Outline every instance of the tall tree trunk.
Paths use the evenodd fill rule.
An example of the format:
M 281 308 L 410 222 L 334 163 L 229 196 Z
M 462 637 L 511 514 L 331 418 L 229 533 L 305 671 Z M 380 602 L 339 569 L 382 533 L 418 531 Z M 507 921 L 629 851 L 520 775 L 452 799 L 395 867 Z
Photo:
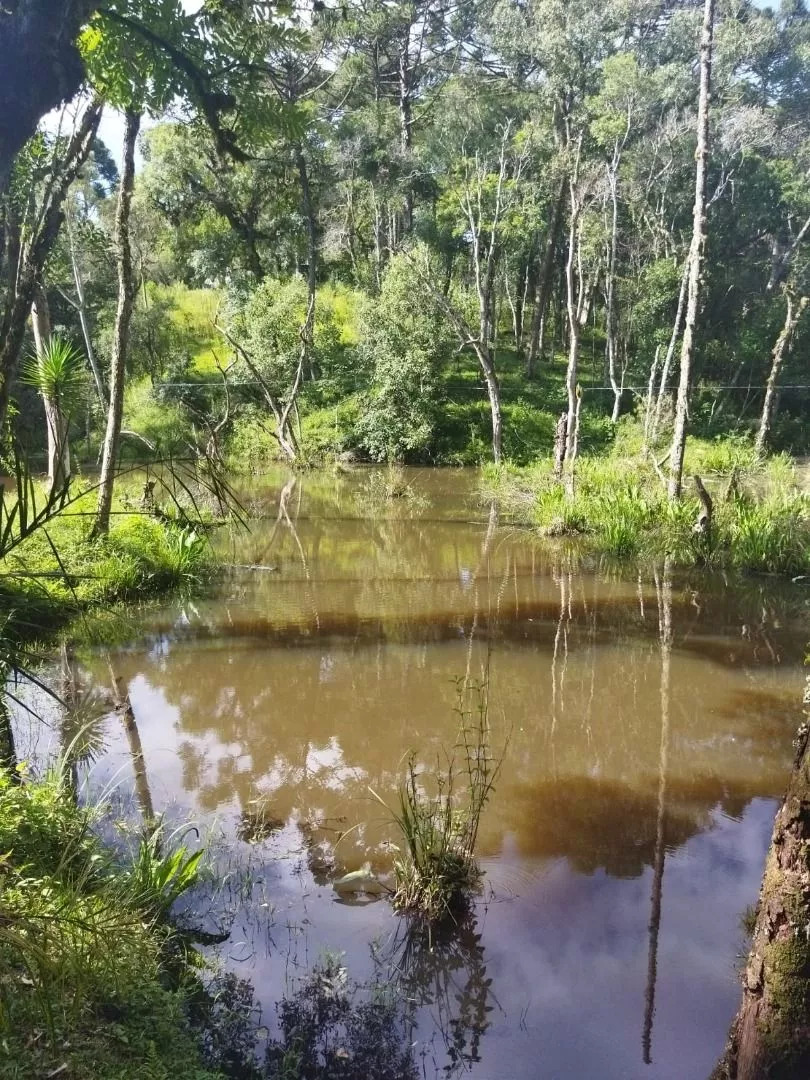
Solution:
M 412 125 L 411 84 L 409 58 L 410 34 L 410 23 L 406 30 L 405 39 L 399 51 L 398 78 L 399 115 L 400 123 L 400 147 L 406 168 L 410 168 L 412 141 Z M 409 177 L 405 185 L 404 232 L 407 236 L 411 231 L 413 226 L 414 198 L 412 185 Z
M 129 333 L 135 289 L 133 282 L 132 259 L 129 227 L 134 178 L 134 154 L 141 118 L 139 113 L 128 110 L 125 115 L 124 152 L 114 227 L 114 241 L 118 281 L 118 297 L 110 371 L 110 397 L 103 449 L 97 512 L 93 530 L 94 535 L 106 535 L 109 529 L 115 474 L 122 420 L 125 373 Z
M 611 224 L 606 273 L 606 345 L 608 364 L 608 375 L 614 398 L 611 420 L 615 424 L 618 420 L 624 386 L 624 372 L 622 372 L 621 386 L 617 380 L 618 334 L 616 312 L 616 264 L 618 237 L 618 170 L 620 162 L 620 153 L 618 147 L 608 171 L 608 180 L 612 207 Z
M 69 218 L 66 218 L 66 225 L 72 269 L 77 297 L 76 309 L 78 314 L 86 351 L 100 404 L 103 408 L 107 404 L 103 381 L 96 357 L 87 317 L 86 297 L 77 255 L 74 237 Z
M 47 462 L 48 484 L 51 489 L 62 489 L 68 482 L 71 474 L 68 434 L 68 419 L 63 412 L 58 401 L 47 394 L 40 388 L 45 413 L 47 433 Z M 51 337 L 51 327 L 49 307 L 45 290 L 38 282 L 35 288 L 35 297 L 31 309 L 31 319 L 37 358 L 41 359 Z
M 741 1007 L 733 1023 L 726 1052 L 712 1076 L 714 1080 L 797 1080 L 810 1075 L 810 945 L 807 930 L 810 911 L 810 726 L 806 717 L 795 740 L 796 754 L 787 793 L 776 817 L 762 882 L 753 937 L 744 976 Z M 805 701 L 810 703 L 810 686 L 805 693 Z
M 582 140 L 580 136 L 573 168 L 570 179 L 570 214 L 567 257 L 565 275 L 567 320 L 569 336 L 566 384 L 568 403 L 567 436 L 565 458 L 566 464 L 571 458 L 573 434 L 576 422 L 578 402 L 577 395 L 578 363 L 579 358 L 581 329 L 580 310 L 581 295 L 578 295 L 575 280 L 575 267 L 579 237 L 579 204 L 577 194 L 578 169 Z
M 307 313 L 301 332 L 302 354 L 305 370 L 311 378 L 315 378 L 313 355 L 317 276 L 317 228 L 307 164 L 303 149 L 299 144 L 296 157 L 302 196 L 302 207 L 307 229 L 307 255 L 308 259 L 307 282 Z
M 794 333 L 802 314 L 807 306 L 810 298 L 802 296 L 795 306 L 792 295 L 787 291 L 786 296 L 787 305 L 785 321 L 772 351 L 771 369 L 768 378 L 759 427 L 755 442 L 755 449 L 758 454 L 763 454 L 769 437 L 776 410 L 776 401 L 778 380 L 786 353 L 790 350 Z
M 529 379 L 534 376 L 537 360 L 542 358 L 546 315 L 553 282 L 554 257 L 562 221 L 566 197 L 566 181 L 562 180 L 554 205 L 542 262 L 537 282 L 527 358 L 526 374 Z
M 70 100 L 78 91 L 85 77 L 84 66 L 76 44 L 82 24 L 96 6 L 87 0 L 18 0 L 0 9 L 0 186 L 0 196 L 7 190 L 15 157 L 27 140 L 33 136 L 41 118 L 63 100 Z
M 680 498 L 688 416 L 688 403 L 695 346 L 695 334 L 700 297 L 701 275 L 704 258 L 707 233 L 707 204 L 706 193 L 709 156 L 709 120 L 715 0 L 705 0 L 700 52 L 700 81 L 697 132 L 695 199 L 693 214 L 693 232 L 689 255 L 688 295 L 680 362 L 680 376 L 670 457 L 669 497 L 674 500 Z
M 672 331 L 662 367 L 656 402 L 653 422 L 651 428 L 651 440 L 654 444 L 658 432 L 669 378 L 669 374 L 677 343 L 681 331 L 686 304 L 687 290 L 689 278 L 689 262 L 688 257 L 683 269 L 675 318 Z

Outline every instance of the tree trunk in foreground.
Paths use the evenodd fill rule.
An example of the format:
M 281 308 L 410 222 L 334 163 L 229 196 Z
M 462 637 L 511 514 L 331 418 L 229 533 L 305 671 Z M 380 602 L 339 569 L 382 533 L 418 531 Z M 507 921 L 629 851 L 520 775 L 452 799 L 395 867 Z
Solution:
M 810 938 L 807 931 L 810 920 L 810 750 L 808 743 L 810 724 L 806 718 L 797 735 L 794 766 L 785 800 L 777 813 L 762 883 L 752 944 L 743 978 L 743 996 L 739 1012 L 733 1022 L 725 1055 L 712 1075 L 712 1080 L 791 1080 L 810 1076 Z M 805 702 L 810 704 L 810 684 L 805 694 Z
M 700 49 L 700 84 L 697 132 L 695 199 L 693 214 L 693 232 L 688 261 L 687 305 L 680 361 L 680 375 L 670 459 L 669 497 L 674 500 L 680 498 L 688 413 L 688 401 L 694 352 L 694 342 L 700 296 L 701 272 L 704 259 L 707 231 L 707 175 L 709 159 L 709 117 L 715 0 L 705 0 L 704 15 Z
M 758 432 L 755 442 L 755 449 L 758 454 L 763 454 L 769 437 L 776 410 L 776 400 L 778 379 L 786 353 L 790 350 L 793 335 L 803 312 L 808 304 L 808 297 L 802 297 L 797 305 L 794 305 L 792 296 L 788 293 L 786 297 L 787 305 L 785 321 L 772 352 L 772 359 Z
M 103 449 L 97 513 L 93 529 L 94 536 L 106 535 L 109 529 L 116 464 L 121 433 L 126 358 L 134 295 L 131 248 L 129 230 L 131 204 L 134 180 L 134 157 L 136 141 L 140 125 L 140 114 L 127 110 L 125 118 L 124 151 L 115 221 L 114 243 L 118 277 L 118 298 L 111 363 L 109 407 Z

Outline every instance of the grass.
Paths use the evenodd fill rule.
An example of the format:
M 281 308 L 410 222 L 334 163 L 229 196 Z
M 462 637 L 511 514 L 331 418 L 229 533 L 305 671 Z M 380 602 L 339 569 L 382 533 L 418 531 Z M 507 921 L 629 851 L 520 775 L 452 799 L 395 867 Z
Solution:
M 480 885 L 481 871 L 474 856 L 481 815 L 494 790 L 501 763 L 493 759 L 490 748 L 487 683 L 462 683 L 458 685 L 459 742 L 456 748 L 461 758 L 459 763 L 454 754 L 436 764 L 434 794 L 428 794 L 423 787 L 423 775 L 418 771 L 415 756 L 410 755 L 396 810 L 387 807 L 402 837 L 403 851 L 394 863 L 395 885 L 392 902 L 395 910 L 420 917 L 430 924 L 438 924 L 464 915 Z
M 200 532 L 179 520 L 142 513 L 123 483 L 119 482 L 109 536 L 90 540 L 90 530 L 96 503 L 95 491 L 87 491 L 48 524 L 33 533 L 0 562 L 0 603 L 9 616 L 4 634 L 19 638 L 39 638 L 70 618 L 95 608 L 106 608 L 119 601 L 141 600 L 170 590 L 198 585 L 209 566 L 208 544 Z
M 744 442 L 736 439 L 707 441 L 690 440 L 685 470 L 684 496 L 679 503 L 670 502 L 651 464 L 639 456 L 628 455 L 628 439 L 619 439 L 612 455 L 600 457 L 583 456 L 578 462 L 575 495 L 570 500 L 553 477 L 548 458 L 528 468 L 486 466 L 483 473 L 482 495 L 499 500 L 516 520 L 535 525 L 551 536 L 582 536 L 589 545 L 616 557 L 669 555 L 676 564 L 734 568 L 744 572 L 796 575 L 810 572 L 810 499 L 796 484 L 792 464 L 782 455 L 761 463 Z M 700 473 L 713 491 L 714 519 L 710 538 L 693 531 L 700 505 L 688 476 Z
M 212 1080 L 217 1074 L 204 1066 L 197 1036 L 189 1021 L 189 1002 L 195 979 L 182 945 L 163 920 L 168 898 L 192 883 L 195 874 L 180 875 L 170 868 L 188 863 L 190 856 L 181 848 L 160 851 L 141 840 L 133 870 L 102 845 L 95 832 L 100 811 L 76 805 L 66 770 L 57 768 L 41 780 L 0 772 L 0 1029 L 0 1077 L 6 1080 L 35 1076 L 93 1077 L 99 1080 Z

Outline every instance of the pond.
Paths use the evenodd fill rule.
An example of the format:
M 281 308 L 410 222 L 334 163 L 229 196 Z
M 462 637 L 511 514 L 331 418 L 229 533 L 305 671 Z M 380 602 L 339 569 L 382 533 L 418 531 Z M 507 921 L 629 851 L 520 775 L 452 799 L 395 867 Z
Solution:
M 132 615 L 129 642 L 108 657 L 129 694 L 136 724 L 107 723 L 106 752 L 94 771 L 101 782 L 132 783 L 140 803 L 198 823 L 204 836 L 216 836 L 220 863 L 232 872 L 222 892 L 232 936 L 218 951 L 226 967 L 252 982 L 272 1036 L 276 1004 L 324 954 L 338 954 L 353 980 L 380 974 L 409 1003 L 413 1039 L 426 1076 L 466 1073 L 478 1080 L 557 1078 L 706 1080 L 738 1004 L 738 961 L 747 948 L 740 918 L 756 899 L 777 798 L 784 791 L 801 710 L 807 591 L 799 584 L 672 574 L 664 566 L 622 567 L 513 526 L 477 499 L 474 471 L 349 469 L 336 473 L 274 474 L 242 485 L 252 528 L 219 536 L 220 553 L 231 566 L 203 597 Z M 353 902 L 332 889 L 333 879 L 368 862 L 379 875 L 391 871 L 393 830 L 373 792 L 393 806 L 410 751 L 428 779 L 458 741 L 457 686 L 463 678 L 487 681 L 492 748 L 504 764 L 478 836 L 484 885 L 471 921 L 446 937 L 410 949 L 388 901 Z M 106 656 L 88 662 L 100 682 L 108 678 Z

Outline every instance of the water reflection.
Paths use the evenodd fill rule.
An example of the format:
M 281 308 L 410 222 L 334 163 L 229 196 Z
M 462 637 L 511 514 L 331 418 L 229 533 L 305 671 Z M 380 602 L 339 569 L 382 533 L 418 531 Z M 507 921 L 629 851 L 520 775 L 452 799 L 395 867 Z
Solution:
M 496 508 L 472 502 L 465 473 L 414 474 L 419 499 L 382 500 L 367 476 L 284 478 L 253 494 L 254 508 L 264 515 L 248 535 L 221 538 L 236 568 L 205 599 L 144 616 L 135 644 L 112 657 L 123 726 L 105 761 L 110 773 L 128 763 L 145 817 L 175 801 L 222 828 L 228 859 L 250 861 L 250 885 L 229 900 L 234 929 L 227 959 L 251 977 L 266 1009 L 284 995 L 286 970 L 307 971 L 323 949 L 340 949 L 358 979 L 384 968 L 414 1010 L 414 1031 L 424 1061 L 484 1078 L 543 1076 L 687 1078 L 708 1075 L 736 1003 L 737 913 L 756 896 L 773 799 L 784 787 L 792 734 L 800 716 L 804 599 L 798 590 L 677 575 L 662 566 L 627 576 L 503 524 Z M 480 848 L 492 891 L 469 926 L 432 943 L 399 927 L 385 902 L 360 907 L 336 904 L 331 881 L 369 860 L 377 873 L 390 869 L 392 832 L 368 787 L 393 802 L 408 751 L 424 769 L 456 741 L 455 679 L 476 676 L 488 662 L 494 746 L 512 737 L 497 792 L 481 823 Z M 109 686 L 111 675 L 104 657 L 84 657 L 90 676 Z

